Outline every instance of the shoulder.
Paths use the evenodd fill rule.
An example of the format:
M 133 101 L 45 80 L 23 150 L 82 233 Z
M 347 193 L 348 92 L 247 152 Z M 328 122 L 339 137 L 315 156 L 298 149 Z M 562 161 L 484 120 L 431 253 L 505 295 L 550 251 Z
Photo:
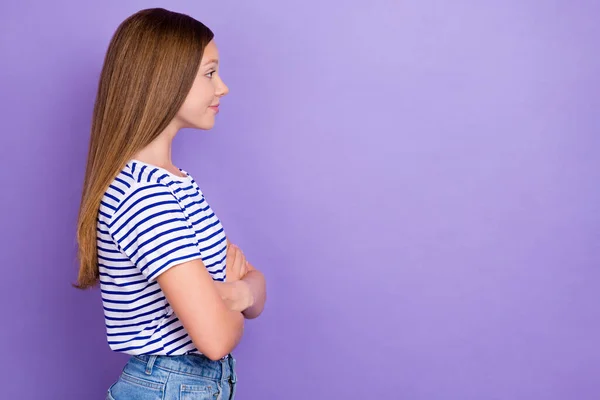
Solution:
M 168 175 L 156 168 L 154 169 L 142 167 L 134 162 L 128 162 L 109 185 L 104 194 L 100 204 L 100 218 L 104 217 L 110 219 L 117 213 L 122 213 L 127 205 L 133 203 L 151 199 L 158 196 L 175 197 L 172 192 L 171 187 L 174 184 Z

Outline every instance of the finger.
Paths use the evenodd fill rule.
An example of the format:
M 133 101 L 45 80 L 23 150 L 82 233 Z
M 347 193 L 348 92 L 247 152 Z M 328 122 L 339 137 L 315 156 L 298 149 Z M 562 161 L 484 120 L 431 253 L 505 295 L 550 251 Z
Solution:
M 245 257 L 242 251 L 238 249 L 239 252 L 238 252 L 236 260 L 237 268 L 240 274 L 240 276 L 243 276 L 243 270 L 245 263 Z
M 241 263 L 240 264 L 239 268 L 239 272 L 240 280 L 244 276 L 246 272 L 245 269 L 245 262 Z
M 230 246 L 228 249 L 227 247 L 226 257 L 228 261 L 233 261 L 234 256 L 233 251 L 233 250 Z
M 242 270 L 242 275 L 245 275 L 248 271 L 248 262 L 245 256 L 243 257 Z
M 236 269 L 240 269 L 238 265 L 240 261 L 240 252 L 238 247 L 232 244 L 232 251 L 233 255 L 232 259 L 233 265 L 234 265 Z

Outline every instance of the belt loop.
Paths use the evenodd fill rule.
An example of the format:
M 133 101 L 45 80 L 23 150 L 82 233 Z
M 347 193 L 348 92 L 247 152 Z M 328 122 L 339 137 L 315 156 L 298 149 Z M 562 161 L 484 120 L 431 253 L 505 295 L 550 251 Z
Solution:
M 226 361 L 226 357 L 222 357 L 220 360 L 221 368 L 221 383 L 222 385 L 225 383 L 226 375 L 226 371 L 227 369 L 225 365 Z
M 237 382 L 236 365 L 236 359 L 232 356 L 234 355 L 230 354 L 230 362 L 231 374 L 230 378 L 231 382 L 235 384 Z
M 151 375 L 153 366 L 157 357 L 157 355 L 150 355 L 146 366 L 145 372 L 147 375 Z

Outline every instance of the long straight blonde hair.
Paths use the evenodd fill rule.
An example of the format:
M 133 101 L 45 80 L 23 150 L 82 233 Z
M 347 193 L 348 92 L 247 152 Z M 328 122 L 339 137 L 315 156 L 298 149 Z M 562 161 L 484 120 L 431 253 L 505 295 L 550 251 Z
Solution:
M 99 282 L 97 251 L 97 221 L 100 204 L 105 191 L 125 164 L 140 150 L 152 142 L 168 125 L 176 115 L 191 88 L 199 67 L 205 47 L 214 37 L 213 32 L 202 23 L 187 15 L 160 8 L 142 10 L 130 16 L 119 25 L 109 44 L 101 73 L 93 114 L 86 169 L 78 219 L 77 233 L 79 270 L 77 282 L 73 286 L 80 289 L 90 288 Z

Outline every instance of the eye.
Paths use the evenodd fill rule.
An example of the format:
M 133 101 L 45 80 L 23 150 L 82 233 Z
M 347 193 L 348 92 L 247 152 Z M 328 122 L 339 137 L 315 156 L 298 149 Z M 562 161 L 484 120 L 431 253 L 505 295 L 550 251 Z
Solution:
M 217 71 L 211 71 L 205 75 L 210 77 L 208 78 L 212 78 L 212 74 L 213 74 Z

